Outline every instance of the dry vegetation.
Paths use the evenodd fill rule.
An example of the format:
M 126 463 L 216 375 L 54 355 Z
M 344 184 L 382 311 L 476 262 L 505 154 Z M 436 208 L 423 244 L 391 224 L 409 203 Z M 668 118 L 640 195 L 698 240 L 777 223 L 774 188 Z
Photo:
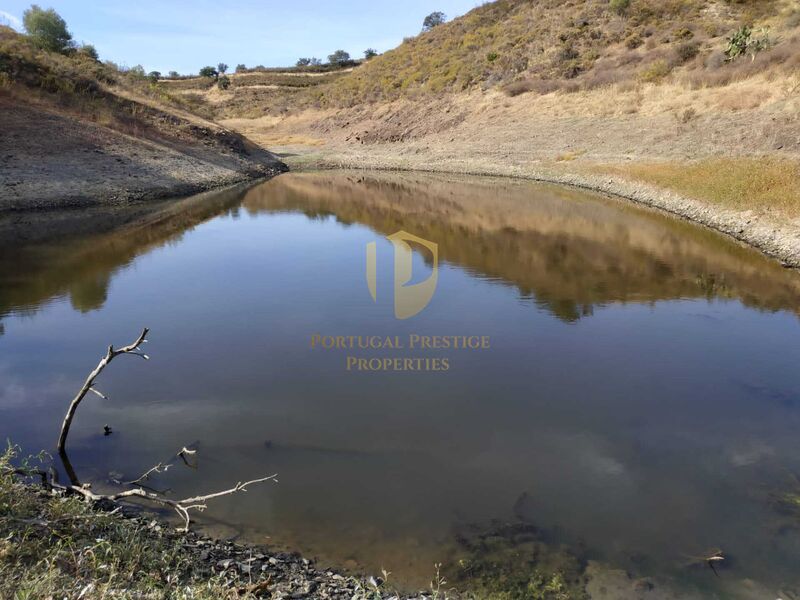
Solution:
M 16 455 L 14 447 L 0 454 L 0 597 L 20 600 L 58 597 L 87 599 L 113 597 L 140 598 L 176 598 L 217 599 L 241 597 L 236 587 L 223 576 L 211 573 L 207 565 L 200 564 L 184 548 L 182 539 L 151 526 L 123 518 L 119 515 L 96 511 L 78 498 L 51 494 L 24 483 L 9 470 Z
M 539 95 L 596 90 L 630 91 L 647 84 L 676 83 L 688 89 L 722 87 L 757 75 L 778 80 L 800 72 L 800 7 L 788 0 L 543 0 L 535 2 L 519 0 L 500 0 L 482 5 L 462 17 L 404 41 L 400 46 L 350 69 L 317 73 L 304 68 L 279 70 L 257 69 L 232 75 L 230 89 L 220 93 L 211 89 L 213 82 L 199 78 L 165 82 L 164 88 L 196 103 L 207 101 L 217 118 L 248 118 L 296 113 L 306 109 L 357 108 L 403 99 L 428 102 L 454 95 L 501 88 L 510 97 L 528 93 Z M 765 40 L 763 46 L 732 61 L 725 53 L 730 40 L 743 25 L 751 28 L 753 39 Z
M 0 92 L 25 101 L 40 100 L 46 102 L 55 101 L 61 108 L 72 111 L 103 124 L 116 124 L 124 126 L 140 119 L 143 107 L 122 98 L 120 92 L 137 95 L 170 108 L 202 113 L 204 108 L 179 95 L 170 93 L 161 86 L 153 83 L 137 71 L 125 71 L 110 63 L 102 63 L 81 53 L 66 55 L 42 50 L 33 45 L 29 39 L 7 27 L 0 26 Z
M 325 89 L 317 90 L 316 101 L 322 105 L 346 106 L 362 102 L 502 86 L 510 96 L 530 91 L 544 93 L 561 90 L 591 89 L 616 83 L 657 82 L 679 68 L 697 85 L 720 85 L 779 64 L 788 69 L 800 69 L 800 34 L 797 30 L 798 8 L 783 8 L 778 0 L 736 2 L 697 0 L 544 0 L 540 2 L 501 0 L 484 5 L 452 22 L 405 41 L 401 46 L 380 56 Z M 755 62 L 745 60 L 725 62 L 726 39 L 745 23 L 771 27 L 768 34 L 773 43 Z
M 771 211 L 790 218 L 797 218 L 800 207 L 800 162 L 771 158 L 730 158 L 705 160 L 686 164 L 670 162 L 623 165 L 606 165 L 595 167 L 597 171 L 643 181 L 677 191 L 690 197 L 701 198 L 717 205 L 738 210 Z

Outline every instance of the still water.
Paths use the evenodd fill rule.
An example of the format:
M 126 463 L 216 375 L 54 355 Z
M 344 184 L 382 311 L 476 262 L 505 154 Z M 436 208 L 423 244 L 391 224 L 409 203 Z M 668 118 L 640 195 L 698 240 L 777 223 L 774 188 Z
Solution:
M 179 498 L 277 472 L 279 481 L 215 503 L 199 522 L 216 533 L 299 550 L 330 565 L 374 572 L 384 566 L 398 585 L 425 585 L 439 561 L 454 582 L 485 569 L 483 552 L 519 556 L 520 530 L 536 547 L 519 568 L 534 569 L 564 561 L 576 569 L 625 569 L 632 580 L 648 576 L 656 589 L 725 597 L 792 597 L 800 588 L 800 482 L 800 276 L 708 231 L 597 195 L 538 184 L 478 178 L 349 172 L 287 174 L 265 183 L 132 209 L 7 216 L 0 219 L 0 432 L 29 451 L 53 448 L 67 403 L 109 344 L 128 344 L 144 326 L 150 327 L 149 362 L 122 356 L 102 375 L 100 389 L 110 398 L 86 397 L 70 433 L 70 458 L 80 477 L 103 489 L 112 477 L 132 479 L 190 442 L 198 448 L 198 468 L 175 467 L 151 482 Z M 401 230 L 438 245 L 435 293 L 419 314 L 403 320 L 394 317 L 394 245 L 385 237 Z M 409 348 L 410 336 L 470 336 L 486 341 L 478 348 Z M 423 282 L 435 272 L 431 251 L 415 243 L 411 284 Z M 378 361 L 380 369 L 348 369 L 348 357 L 434 359 L 448 368 L 426 368 L 432 361 Z M 712 549 L 722 549 L 728 558 L 716 574 L 704 565 L 687 566 Z M 375 301 L 366 281 L 368 243 L 375 242 Z M 313 336 L 342 336 L 357 347 L 323 348 Z M 388 337 L 404 348 L 358 348 L 359 340 L 386 341 Z

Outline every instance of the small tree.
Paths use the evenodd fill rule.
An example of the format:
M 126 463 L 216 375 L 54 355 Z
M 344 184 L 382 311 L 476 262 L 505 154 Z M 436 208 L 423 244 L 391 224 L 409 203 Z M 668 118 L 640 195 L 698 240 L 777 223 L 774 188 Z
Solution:
M 341 66 L 347 63 L 351 60 L 350 54 L 343 50 L 337 50 L 332 54 L 328 56 L 328 60 L 331 65 L 336 65 Z
M 158 71 L 151 71 L 147 76 L 149 80 L 153 83 L 157 83 L 158 81 L 161 77 L 161 73 Z
M 72 37 L 63 18 L 51 8 L 45 10 L 34 4 L 23 13 L 23 25 L 30 38 L 36 46 L 48 51 L 63 53 L 69 52 L 73 47 Z
M 247 71 L 247 68 L 245 64 L 238 64 L 235 69 L 235 72 L 238 73 L 242 73 Z
M 311 57 L 309 65 L 312 66 L 320 66 L 322 63 L 323 62 L 319 59 L 315 57 Z
M 368 49 L 364 51 L 364 56 L 366 60 L 368 60 L 374 57 L 378 54 L 376 50 L 372 48 L 368 48 Z
M 222 75 L 222 76 L 218 78 L 217 83 L 218 88 L 222 90 L 226 90 L 229 88 L 230 84 L 230 80 L 226 75 Z
M 429 31 L 438 26 L 446 22 L 446 16 L 443 12 L 439 11 L 435 11 L 426 16 L 423 22 L 423 31 Z
M 222 75 L 226 73 L 228 69 L 228 65 L 224 63 L 220 62 L 219 64 L 218 62 L 217 69 L 218 73 Z
M 202 77 L 216 78 L 218 76 L 218 72 L 211 66 L 206 66 L 201 68 L 198 74 Z
M 173 71 L 169 71 L 168 76 L 169 78 L 173 79 L 177 79 L 181 76 L 180 75 L 177 71 L 171 70 Z
M 296 63 L 297 68 L 298 67 L 303 67 L 307 66 L 311 64 L 311 58 L 299 58 Z

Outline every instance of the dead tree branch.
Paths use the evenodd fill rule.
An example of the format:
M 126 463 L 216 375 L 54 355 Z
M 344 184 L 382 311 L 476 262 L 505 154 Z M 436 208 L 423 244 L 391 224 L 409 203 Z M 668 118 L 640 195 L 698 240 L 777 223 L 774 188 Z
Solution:
M 149 361 L 148 356 L 138 349 L 145 342 L 149 331 L 146 327 L 135 342 L 116 351 L 111 345 L 98 365 L 89 375 L 81 389 L 71 402 L 63 422 L 57 448 L 71 483 L 66 485 L 59 484 L 54 475 L 49 482 L 45 472 L 40 470 L 26 470 L 14 469 L 15 473 L 31 476 L 40 476 L 44 485 L 51 489 L 81 495 L 88 502 L 96 502 L 105 501 L 115 503 L 127 500 L 138 499 L 174 509 L 184 522 L 183 531 L 188 531 L 190 524 L 190 511 L 196 510 L 201 512 L 207 508 L 207 501 L 224 496 L 247 491 L 248 486 L 269 481 L 278 482 L 276 474 L 242 483 L 240 482 L 230 489 L 180 500 L 170 499 L 155 491 L 147 491 L 142 484 L 153 474 L 166 472 L 178 457 L 189 467 L 196 468 L 188 459 L 197 452 L 185 446 L 167 462 L 159 463 L 145 472 L 137 479 L 127 482 L 115 482 L 124 485 L 139 485 L 137 488 L 113 494 L 97 494 L 90 490 L 90 485 L 81 485 L 65 451 L 68 433 L 77 408 L 87 393 L 91 392 L 105 399 L 107 397 L 94 388 L 95 381 L 107 365 L 116 357 L 123 354 L 137 355 Z
M 147 480 L 155 473 L 165 473 L 173 466 L 176 459 L 181 459 L 185 465 L 191 468 L 196 468 L 196 465 L 191 464 L 186 457 L 195 455 L 197 451 L 188 448 L 185 446 L 178 452 L 165 462 L 160 462 L 135 479 L 130 481 L 119 481 L 115 480 L 115 482 L 124 485 L 135 485 Z
M 88 486 L 62 485 L 54 483 L 49 484 L 55 489 L 60 489 L 68 493 L 74 493 L 83 496 L 87 502 L 94 502 L 107 501 L 113 503 L 133 499 L 139 499 L 157 504 L 166 507 L 172 508 L 184 520 L 184 526 L 181 531 L 188 531 L 191 521 L 189 511 L 194 510 L 201 512 L 207 508 L 206 501 L 212 499 L 240 492 L 246 492 L 249 485 L 270 481 L 277 482 L 277 473 L 263 478 L 253 480 L 243 483 L 237 483 L 233 488 L 215 493 L 178 500 L 166 498 L 154 492 L 148 491 L 142 488 L 138 488 L 114 494 L 97 494 L 91 491 Z
M 150 360 L 147 355 L 139 351 L 139 347 L 148 340 L 145 339 L 149 331 L 146 327 L 137 340 L 133 343 L 118 350 L 114 350 L 113 346 L 109 346 L 106 354 L 100 361 L 95 369 L 91 372 L 80 390 L 70 404 L 62 425 L 57 447 L 58 453 L 64 453 L 66 442 L 70 427 L 76 411 L 79 405 L 88 392 L 92 392 L 105 399 L 104 395 L 94 388 L 95 380 L 102 372 L 107 365 L 116 357 L 123 354 L 130 354 L 140 356 L 146 360 Z

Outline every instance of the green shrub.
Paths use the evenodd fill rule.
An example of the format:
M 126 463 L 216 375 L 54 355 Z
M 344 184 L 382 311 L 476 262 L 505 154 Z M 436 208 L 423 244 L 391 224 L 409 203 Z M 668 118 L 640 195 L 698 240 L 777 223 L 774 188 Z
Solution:
M 146 78 L 147 76 L 144 69 L 143 65 L 136 65 L 127 70 L 127 75 L 133 79 L 139 79 L 141 80 Z
M 429 31 L 435 27 L 445 23 L 446 19 L 446 15 L 440 11 L 435 11 L 426 16 L 423 22 L 423 31 Z
M 726 38 L 727 44 L 725 51 L 728 62 L 749 54 L 753 59 L 757 53 L 770 47 L 772 43 L 767 29 L 759 29 L 759 37 L 754 38 L 752 29 L 744 24 L 728 38 Z
M 675 59 L 677 64 L 683 64 L 696 57 L 699 53 L 699 46 L 695 43 L 682 43 L 675 50 Z
M 643 40 L 638 33 L 633 33 L 625 40 L 625 44 L 627 48 L 631 49 L 635 49 L 639 47 L 643 44 Z
M 89 44 L 84 44 L 77 49 L 77 55 L 80 57 L 84 57 L 95 61 L 99 61 L 99 55 L 96 49 L 93 45 Z
M 218 75 L 218 71 L 211 66 L 206 66 L 201 68 L 198 74 L 202 77 L 216 78 Z
M 639 79 L 644 82 L 655 83 L 666 77 L 670 73 L 671 69 L 665 60 L 656 60 L 639 73 Z
M 610 0 L 609 6 L 612 11 L 620 15 L 625 14 L 630 6 L 632 0 Z
M 335 52 L 328 56 L 328 60 L 329 64 L 342 66 L 350 62 L 351 60 L 350 54 L 343 50 L 336 50 Z
M 218 88 L 222 90 L 227 90 L 230 86 L 230 79 L 225 75 L 223 75 L 218 79 L 217 84 Z

